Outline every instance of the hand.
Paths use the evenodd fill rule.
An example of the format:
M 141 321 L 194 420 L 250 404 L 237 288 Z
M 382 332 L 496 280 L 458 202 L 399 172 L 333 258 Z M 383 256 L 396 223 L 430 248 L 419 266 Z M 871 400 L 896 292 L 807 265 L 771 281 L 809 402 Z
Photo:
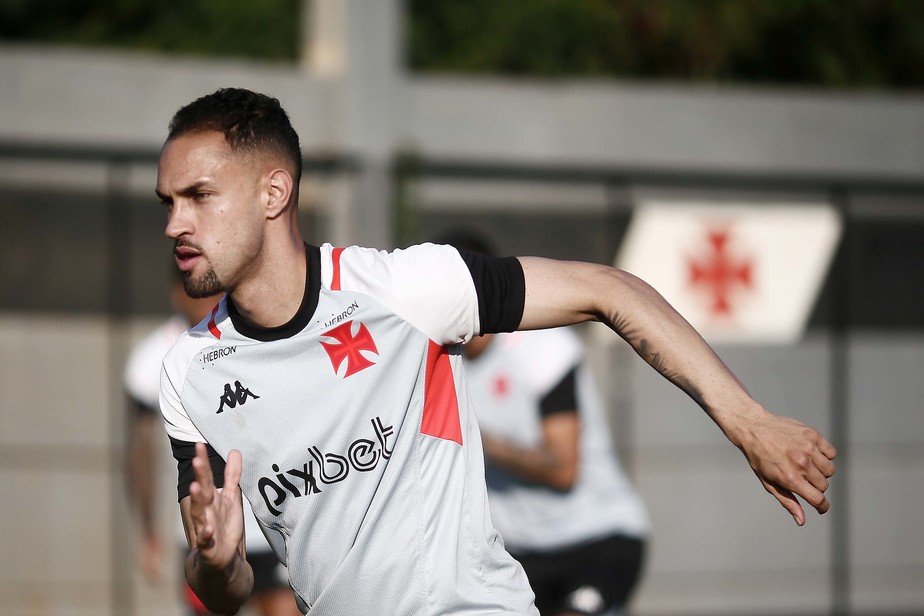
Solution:
M 238 554 L 238 549 L 243 537 L 243 523 L 242 496 L 239 488 L 242 466 L 242 458 L 239 451 L 233 450 L 229 453 L 224 472 L 224 486 L 221 490 L 215 487 L 204 443 L 197 443 L 193 466 L 195 479 L 190 486 L 190 511 L 195 537 L 195 544 L 202 562 L 216 569 L 223 569 L 229 566 Z
M 829 485 L 828 479 L 834 475 L 835 468 L 832 462 L 836 455 L 836 449 L 818 431 L 794 419 L 766 413 L 753 423 L 739 446 L 767 491 L 771 494 L 789 511 L 797 525 L 802 526 L 805 522 L 805 513 L 796 495 L 801 497 L 822 514 L 828 511 L 830 505 L 824 494 Z

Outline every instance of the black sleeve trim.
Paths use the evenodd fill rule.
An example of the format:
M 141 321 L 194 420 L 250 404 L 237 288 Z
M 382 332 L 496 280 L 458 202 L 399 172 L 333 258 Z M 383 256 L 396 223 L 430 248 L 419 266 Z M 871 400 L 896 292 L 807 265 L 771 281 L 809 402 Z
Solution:
M 177 488 L 178 492 L 178 502 L 188 495 L 190 486 L 194 479 L 194 474 L 192 462 L 195 456 L 195 442 L 180 441 L 170 436 L 170 441 L 173 455 L 177 462 L 178 478 Z M 215 486 L 223 487 L 225 461 L 210 445 L 206 444 L 208 456 Z
M 525 301 L 525 280 L 521 264 L 516 257 L 490 257 L 474 252 L 459 250 L 460 255 L 470 271 L 475 285 L 479 306 L 480 334 L 517 331 L 522 319 Z
M 569 412 L 577 412 L 576 387 L 576 367 L 568 372 L 557 385 L 544 396 L 540 402 L 540 416 L 546 417 L 553 414 Z

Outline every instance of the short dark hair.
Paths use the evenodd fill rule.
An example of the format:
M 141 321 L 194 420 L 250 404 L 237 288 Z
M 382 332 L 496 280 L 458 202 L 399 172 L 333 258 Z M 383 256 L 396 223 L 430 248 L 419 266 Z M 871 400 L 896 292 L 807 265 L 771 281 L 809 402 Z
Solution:
M 294 180 L 298 183 L 302 172 L 302 156 L 298 136 L 278 99 L 262 94 L 239 88 L 222 88 L 211 94 L 201 97 L 179 109 L 169 123 L 167 142 L 183 134 L 205 131 L 219 131 L 233 151 L 266 151 L 281 155 L 292 164 L 295 174 Z

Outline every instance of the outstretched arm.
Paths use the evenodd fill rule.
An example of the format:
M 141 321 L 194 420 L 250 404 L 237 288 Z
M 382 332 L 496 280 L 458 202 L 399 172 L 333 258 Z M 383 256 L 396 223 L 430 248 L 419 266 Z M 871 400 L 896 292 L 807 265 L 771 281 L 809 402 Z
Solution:
M 644 360 L 698 403 L 742 452 L 764 486 L 790 513 L 798 525 L 805 524 L 805 513 L 795 495 L 802 497 L 820 513 L 827 512 L 829 504 L 824 494 L 835 469 L 831 460 L 837 455 L 834 447 L 816 430 L 795 420 L 770 413 L 757 403 L 696 331 L 647 283 L 620 269 L 596 264 L 558 261 L 525 256 L 521 259 L 526 283 L 526 299 L 520 329 L 533 329 L 566 325 L 591 320 L 603 321 L 630 344 Z
M 190 486 L 190 495 L 180 501 L 181 513 L 190 548 L 185 567 L 187 581 L 207 608 L 211 611 L 223 614 L 235 614 L 249 597 L 253 586 L 253 572 L 245 557 L 243 527 L 242 495 L 239 487 L 242 465 L 241 453 L 236 450 L 230 452 L 225 468 L 223 489 L 215 487 L 204 443 L 197 443 L 193 463 L 195 480 Z

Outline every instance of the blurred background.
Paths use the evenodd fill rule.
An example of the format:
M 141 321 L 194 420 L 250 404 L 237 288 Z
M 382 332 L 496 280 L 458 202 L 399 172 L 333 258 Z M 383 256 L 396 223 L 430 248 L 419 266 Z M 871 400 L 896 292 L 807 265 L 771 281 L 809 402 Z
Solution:
M 504 252 L 618 264 L 647 278 L 703 332 L 755 396 L 769 408 L 821 428 L 841 452 L 829 512 L 798 528 L 754 478 L 742 457 L 693 403 L 655 374 L 617 338 L 590 325 L 582 330 L 610 404 L 611 428 L 622 459 L 648 506 L 654 528 L 644 578 L 628 613 L 641 616 L 704 614 L 924 614 L 924 412 L 924 3 L 883 0 L 690 1 L 676 0 L 189 0 L 181 3 L 136 0 L 0 0 L 0 521 L 0 615 L 178 614 L 174 581 L 148 585 L 135 566 L 139 530 L 129 511 L 123 467 L 127 419 L 121 371 L 131 345 L 169 315 L 170 248 L 163 234 L 165 216 L 153 193 L 158 152 L 175 109 L 222 86 L 243 86 L 279 97 L 301 137 L 306 167 L 299 208 L 307 240 L 390 248 L 426 240 L 463 225 L 487 235 Z M 175 474 L 164 438 L 158 520 L 169 537 L 175 524 Z

